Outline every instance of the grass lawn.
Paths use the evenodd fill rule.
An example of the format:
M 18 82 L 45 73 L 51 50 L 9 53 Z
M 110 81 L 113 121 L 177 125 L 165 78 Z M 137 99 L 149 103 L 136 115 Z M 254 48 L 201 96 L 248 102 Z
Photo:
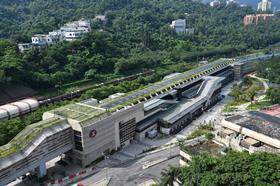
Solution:
M 252 110 L 257 110 L 262 109 L 269 106 L 273 105 L 273 103 L 269 100 L 265 100 L 263 101 L 258 102 L 254 103 L 251 103 L 247 108 L 247 109 Z

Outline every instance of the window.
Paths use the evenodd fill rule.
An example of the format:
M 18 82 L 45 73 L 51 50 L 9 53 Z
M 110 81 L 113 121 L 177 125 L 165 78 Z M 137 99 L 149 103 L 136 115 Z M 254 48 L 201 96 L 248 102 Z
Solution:
M 134 118 L 128 121 L 124 122 L 123 121 L 119 122 L 120 136 L 120 142 L 122 143 L 128 140 L 133 138 L 135 133 L 136 123 L 136 118 Z
M 75 140 L 75 145 L 80 146 L 82 146 L 82 142 L 76 141 Z
M 80 131 L 74 130 L 74 138 L 75 148 L 80 151 L 83 151 L 82 136 L 80 135 L 82 135 Z
M 83 147 L 76 144 L 75 143 L 75 148 L 80 151 L 83 151 Z
M 81 136 L 81 132 L 76 130 L 74 130 L 74 135 Z
M 82 140 L 81 136 L 74 135 L 74 140 L 77 141 L 82 141 Z

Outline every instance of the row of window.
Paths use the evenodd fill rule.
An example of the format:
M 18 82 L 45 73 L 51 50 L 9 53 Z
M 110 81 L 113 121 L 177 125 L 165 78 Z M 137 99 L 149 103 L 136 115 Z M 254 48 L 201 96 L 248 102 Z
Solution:
M 120 137 L 120 142 L 122 143 L 134 137 L 136 125 L 136 118 L 134 118 L 126 122 L 121 122 L 119 123 Z
M 83 151 L 82 139 L 82 135 L 80 131 L 74 130 L 74 139 L 75 149 L 80 150 L 78 151 Z

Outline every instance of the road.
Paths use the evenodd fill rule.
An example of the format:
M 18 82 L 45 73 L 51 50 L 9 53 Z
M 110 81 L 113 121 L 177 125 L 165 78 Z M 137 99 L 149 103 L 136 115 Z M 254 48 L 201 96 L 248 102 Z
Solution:
M 94 175 L 80 182 L 85 185 L 94 185 L 94 183 L 104 179 L 105 178 L 110 179 L 109 186 L 133 186 L 138 185 L 151 179 L 158 182 L 160 179 L 162 170 L 170 165 L 179 165 L 179 157 L 171 159 L 167 161 L 158 164 L 147 169 L 142 170 L 142 166 L 148 161 L 151 162 L 163 158 L 173 156 L 179 154 L 179 149 L 177 146 L 159 152 L 147 155 L 141 159 L 135 160 L 130 161 L 130 162 L 117 167 L 106 168 Z M 219 102 L 197 119 L 180 132 L 175 135 L 163 140 L 145 140 L 145 143 L 155 146 L 161 146 L 177 142 L 178 139 L 186 138 L 187 136 L 205 122 L 217 122 L 221 121 L 223 117 L 221 114 L 224 107 L 231 99 L 227 94 L 230 92 L 233 82 L 222 89 L 222 93 L 221 94 L 225 96 L 224 99 Z M 133 147 L 133 144 L 129 145 Z
M 151 179 L 157 182 L 160 182 L 161 174 L 162 170 L 169 167 L 169 165 L 178 166 L 179 164 L 179 156 L 167 160 L 155 165 L 150 167 L 146 169 L 142 169 L 142 166 L 146 163 L 155 161 L 159 159 L 177 155 L 179 154 L 179 147 L 176 146 L 169 149 L 154 153 L 138 159 L 132 160 L 117 167 L 111 167 L 105 168 L 101 171 L 79 182 L 85 185 L 89 186 L 106 178 L 110 179 L 109 186 L 133 186 L 138 185 Z

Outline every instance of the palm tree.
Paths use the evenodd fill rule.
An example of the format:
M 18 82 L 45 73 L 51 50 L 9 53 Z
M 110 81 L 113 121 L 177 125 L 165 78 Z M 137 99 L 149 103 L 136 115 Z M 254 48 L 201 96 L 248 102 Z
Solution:
M 161 174 L 162 176 L 160 185 L 163 186 L 173 186 L 173 182 L 176 178 L 177 177 L 178 177 L 180 171 L 179 167 L 169 166 L 169 168 L 167 169 L 163 169 L 163 172 Z

